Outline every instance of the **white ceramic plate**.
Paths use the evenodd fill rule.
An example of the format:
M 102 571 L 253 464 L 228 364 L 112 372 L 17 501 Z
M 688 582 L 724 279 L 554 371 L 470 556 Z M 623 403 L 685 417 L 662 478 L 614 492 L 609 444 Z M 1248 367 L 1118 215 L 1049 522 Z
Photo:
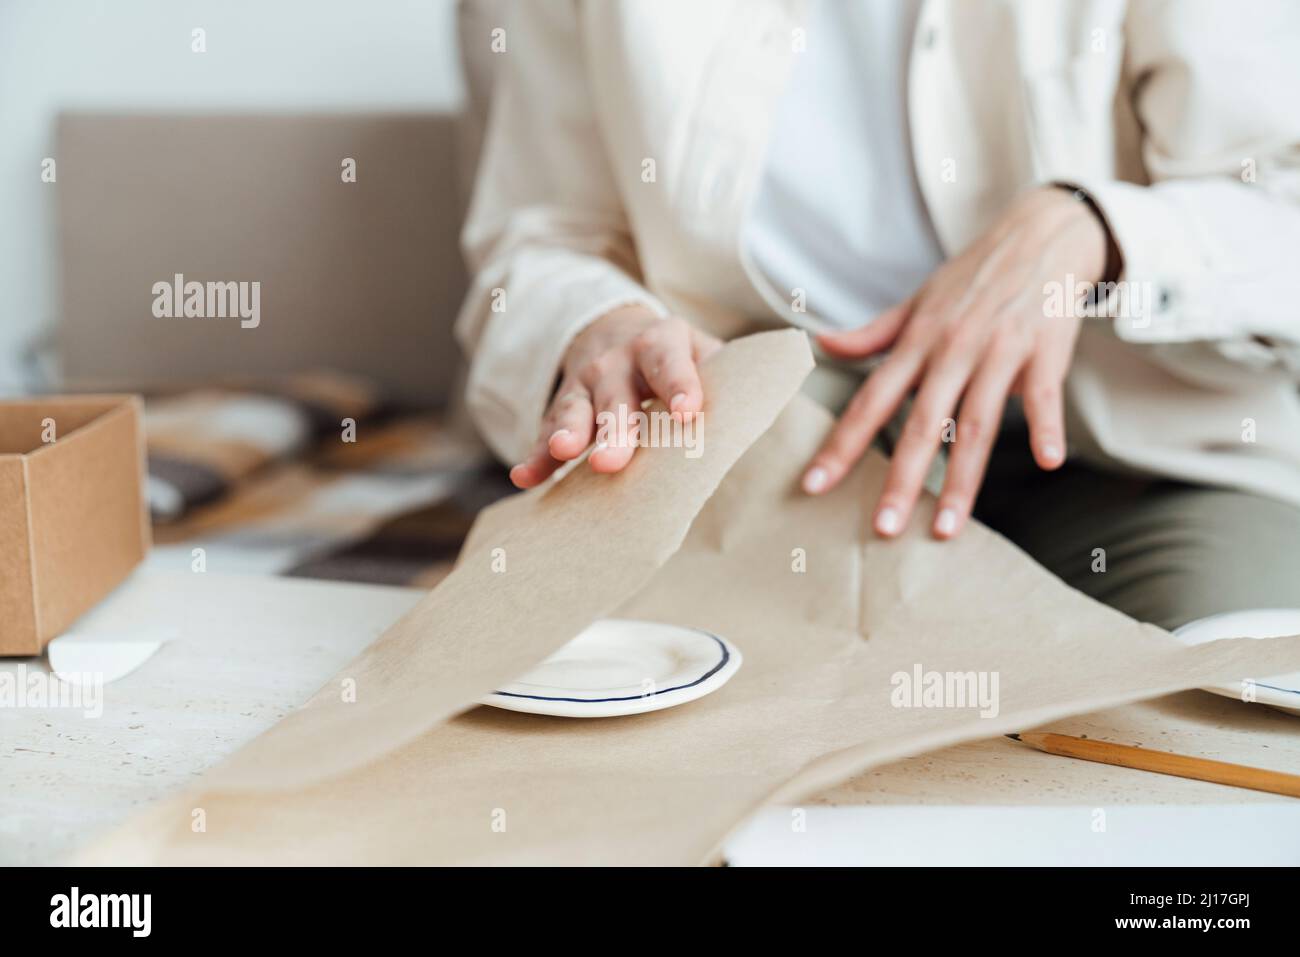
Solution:
M 1227 613 L 1208 617 L 1183 626 L 1174 631 L 1174 635 L 1192 646 L 1221 638 L 1238 637 L 1266 638 L 1300 634 L 1300 609 L 1265 609 Z M 1255 679 L 1254 697 L 1256 701 L 1300 716 L 1300 672 L 1288 674 Z M 1204 690 L 1236 699 L 1242 700 L 1242 685 L 1237 684 L 1208 687 Z
M 727 682 L 739 668 L 743 659 L 738 649 L 725 639 L 697 629 L 626 619 L 603 619 L 594 623 L 565 646 L 522 677 L 482 699 L 483 704 L 508 710 L 565 717 L 604 717 L 644 713 L 683 704 L 709 694 Z

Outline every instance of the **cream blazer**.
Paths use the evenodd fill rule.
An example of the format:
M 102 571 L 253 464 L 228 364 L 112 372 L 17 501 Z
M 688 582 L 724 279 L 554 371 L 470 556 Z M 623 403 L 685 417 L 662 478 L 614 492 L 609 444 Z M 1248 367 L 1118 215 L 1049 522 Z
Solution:
M 1300 8 L 1295 0 L 924 0 L 910 58 L 907 94 L 915 169 L 944 252 L 952 255 L 987 228 L 1018 191 L 1058 181 L 1085 189 L 1100 207 L 1123 253 L 1123 283 L 1153 304 L 1144 314 L 1086 320 L 1066 387 L 1070 452 L 1109 466 L 1256 491 L 1300 503 Z M 463 244 L 475 280 L 457 322 L 457 336 L 471 357 L 467 401 L 476 423 L 499 456 L 515 462 L 533 445 L 565 349 L 583 326 L 618 304 L 641 302 L 663 315 L 674 313 L 723 338 L 788 323 L 821 330 L 817 316 L 791 311 L 789 291 L 771 290 L 746 260 L 741 237 L 762 167 L 770 124 L 794 57 L 816 55 L 805 33 L 807 0 L 526 0 L 481 42 L 495 59 L 497 84 Z

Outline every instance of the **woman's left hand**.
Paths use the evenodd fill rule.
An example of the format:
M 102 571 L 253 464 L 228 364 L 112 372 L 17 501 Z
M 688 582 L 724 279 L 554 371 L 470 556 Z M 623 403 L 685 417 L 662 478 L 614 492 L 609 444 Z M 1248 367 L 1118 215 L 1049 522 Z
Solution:
M 825 351 L 839 358 L 859 359 L 890 349 L 890 353 L 858 391 L 803 477 L 803 488 L 812 495 L 827 491 L 842 479 L 915 386 L 917 395 L 900 437 L 874 517 L 875 531 L 891 538 L 906 528 L 931 462 L 955 418 L 955 438 L 932 532 L 947 539 L 959 533 L 972 511 L 1008 395 L 1022 393 L 1034 460 L 1049 471 L 1063 464 L 1065 446 L 1062 389 L 1081 321 L 1071 307 L 1061 316 L 1046 315 L 1044 286 L 1051 282 L 1095 283 L 1102 278 L 1107 256 L 1108 232 L 1088 207 L 1063 189 L 1045 186 L 1018 199 L 989 231 L 935 272 L 913 296 L 859 329 L 818 338 Z

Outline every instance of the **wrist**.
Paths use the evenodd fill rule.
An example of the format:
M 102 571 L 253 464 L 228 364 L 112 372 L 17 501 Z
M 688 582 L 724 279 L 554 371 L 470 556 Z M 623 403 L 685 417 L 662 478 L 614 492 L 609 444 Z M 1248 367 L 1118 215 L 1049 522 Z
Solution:
M 1090 281 L 1101 283 L 1112 283 L 1118 281 L 1123 267 L 1123 261 L 1119 247 L 1099 206 L 1091 195 L 1084 190 L 1069 184 L 1057 183 L 1052 187 L 1070 196 L 1094 227 L 1089 243 L 1091 251 Z

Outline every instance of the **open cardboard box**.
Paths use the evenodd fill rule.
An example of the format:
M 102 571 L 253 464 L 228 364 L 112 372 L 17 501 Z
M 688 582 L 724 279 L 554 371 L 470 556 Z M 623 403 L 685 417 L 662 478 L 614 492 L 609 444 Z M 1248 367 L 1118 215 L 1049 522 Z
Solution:
M 145 464 L 141 401 L 130 395 L 91 395 L 35 398 L 0 402 L 0 656 L 39 655 L 45 646 L 124 579 L 145 556 L 151 539 L 144 497 Z

